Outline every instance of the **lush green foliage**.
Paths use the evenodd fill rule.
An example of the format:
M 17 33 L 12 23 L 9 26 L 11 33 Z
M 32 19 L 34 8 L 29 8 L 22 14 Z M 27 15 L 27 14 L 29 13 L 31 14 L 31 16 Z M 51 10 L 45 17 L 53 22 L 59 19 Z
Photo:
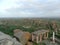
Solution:
M 30 27 L 32 28 L 25 28 L 21 26 L 9 25 L 0 25 L 0 31 L 4 32 L 5 33 L 11 35 L 9 36 L 13 36 L 13 30 L 18 29 L 25 31 L 32 32 L 34 31 L 34 28 Z

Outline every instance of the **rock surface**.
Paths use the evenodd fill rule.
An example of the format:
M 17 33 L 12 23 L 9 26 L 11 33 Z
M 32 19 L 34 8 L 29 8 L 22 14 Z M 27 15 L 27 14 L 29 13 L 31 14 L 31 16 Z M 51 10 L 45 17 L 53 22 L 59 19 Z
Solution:
M 0 33 L 0 45 L 23 45 L 19 42 L 14 38 L 13 38 L 10 36 L 1 32 Z
M 27 42 L 27 45 L 33 45 L 33 43 L 31 42 Z
M 18 38 L 23 45 L 25 45 L 29 40 L 31 36 L 32 35 L 28 32 L 21 31 L 17 30 L 14 30 L 14 36 Z

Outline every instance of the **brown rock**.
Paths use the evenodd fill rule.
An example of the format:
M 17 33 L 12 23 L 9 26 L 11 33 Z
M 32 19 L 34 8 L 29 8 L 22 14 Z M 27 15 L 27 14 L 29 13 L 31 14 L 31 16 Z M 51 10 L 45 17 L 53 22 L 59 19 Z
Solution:
M 15 29 L 17 30 L 14 30 L 14 36 L 18 38 L 20 42 L 24 45 L 30 40 L 31 36 L 32 35 L 28 32 L 20 31 L 19 29 Z
M 24 32 L 23 36 L 22 34 L 21 40 L 20 40 L 23 45 L 24 45 L 30 40 L 31 34 L 28 32 Z
M 27 45 L 33 45 L 33 43 L 31 42 L 27 42 Z
M 17 33 L 21 31 L 20 29 L 16 29 L 12 32 Z
M 24 35 L 25 39 L 28 40 L 30 39 L 31 35 L 29 32 L 25 32 Z

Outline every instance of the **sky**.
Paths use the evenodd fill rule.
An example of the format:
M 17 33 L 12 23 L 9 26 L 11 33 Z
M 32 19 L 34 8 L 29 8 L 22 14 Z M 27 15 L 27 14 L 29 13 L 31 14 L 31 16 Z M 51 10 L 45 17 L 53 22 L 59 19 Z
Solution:
M 60 17 L 60 0 L 0 0 L 0 17 Z

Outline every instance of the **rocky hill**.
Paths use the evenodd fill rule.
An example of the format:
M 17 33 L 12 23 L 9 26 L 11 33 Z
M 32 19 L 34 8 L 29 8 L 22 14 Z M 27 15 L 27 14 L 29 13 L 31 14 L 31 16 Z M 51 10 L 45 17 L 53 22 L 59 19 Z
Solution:
M 0 33 L 0 45 L 23 45 L 19 42 L 14 38 L 13 38 L 10 36 L 1 32 Z

